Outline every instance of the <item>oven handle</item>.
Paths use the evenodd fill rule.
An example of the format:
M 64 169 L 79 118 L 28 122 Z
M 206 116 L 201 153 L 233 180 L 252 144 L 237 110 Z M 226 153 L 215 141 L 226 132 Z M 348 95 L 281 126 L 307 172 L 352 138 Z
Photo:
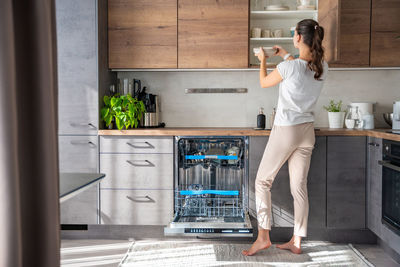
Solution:
M 391 165 L 390 161 L 380 161 L 382 160 L 378 161 L 378 165 L 379 164 L 390 169 L 400 172 L 400 167 L 392 164 Z

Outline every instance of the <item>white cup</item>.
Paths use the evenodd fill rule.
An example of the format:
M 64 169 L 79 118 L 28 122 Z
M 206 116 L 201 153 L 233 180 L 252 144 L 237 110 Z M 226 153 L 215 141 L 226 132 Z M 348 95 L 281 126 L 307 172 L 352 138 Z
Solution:
M 255 27 L 253 28 L 252 29 L 251 34 L 252 38 L 260 38 L 261 36 L 261 28 Z
M 273 31 L 273 37 L 278 38 L 282 37 L 283 35 L 283 30 L 281 29 L 277 29 Z
M 298 0 L 299 4 L 302 6 L 307 6 L 311 5 L 311 0 Z
M 263 29 L 265 30 L 262 30 L 261 35 L 262 38 L 270 38 L 271 36 L 271 30 L 267 29 Z

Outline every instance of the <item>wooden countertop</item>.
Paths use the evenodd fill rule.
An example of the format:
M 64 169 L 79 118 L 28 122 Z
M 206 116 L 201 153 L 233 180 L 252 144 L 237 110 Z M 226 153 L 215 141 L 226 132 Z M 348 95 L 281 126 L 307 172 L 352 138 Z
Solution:
M 270 134 L 270 130 L 256 130 L 252 128 L 236 127 L 229 128 L 225 127 L 170 127 L 164 128 L 144 128 L 125 130 L 99 130 L 98 134 L 102 136 L 267 136 Z M 388 133 L 389 129 L 360 130 L 348 129 L 316 128 L 315 132 L 317 136 L 369 136 L 391 140 L 396 141 L 400 141 L 400 135 L 396 134 Z

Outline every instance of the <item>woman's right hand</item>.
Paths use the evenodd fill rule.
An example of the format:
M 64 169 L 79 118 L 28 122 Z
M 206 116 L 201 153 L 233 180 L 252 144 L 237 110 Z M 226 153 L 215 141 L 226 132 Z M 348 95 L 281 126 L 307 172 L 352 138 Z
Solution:
M 289 53 L 285 50 L 285 49 L 278 45 L 273 46 L 274 49 L 276 49 L 275 55 L 284 58 L 285 55 Z

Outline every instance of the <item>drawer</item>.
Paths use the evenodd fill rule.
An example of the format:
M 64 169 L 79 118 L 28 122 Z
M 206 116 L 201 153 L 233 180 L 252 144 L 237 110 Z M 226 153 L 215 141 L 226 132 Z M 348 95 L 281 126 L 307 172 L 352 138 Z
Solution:
M 97 136 L 59 136 L 59 160 L 60 172 L 98 172 L 98 140 Z
M 110 190 L 104 189 L 100 191 L 101 203 L 101 224 L 140 225 L 167 225 L 173 216 L 173 190 Z
M 173 189 L 173 154 L 100 154 L 100 172 L 106 174 L 106 176 L 101 183 L 101 188 L 112 188 L 116 189 L 120 188 L 131 189 Z
M 103 153 L 169 153 L 173 153 L 173 137 L 122 137 L 104 136 L 100 136 L 100 152 Z

